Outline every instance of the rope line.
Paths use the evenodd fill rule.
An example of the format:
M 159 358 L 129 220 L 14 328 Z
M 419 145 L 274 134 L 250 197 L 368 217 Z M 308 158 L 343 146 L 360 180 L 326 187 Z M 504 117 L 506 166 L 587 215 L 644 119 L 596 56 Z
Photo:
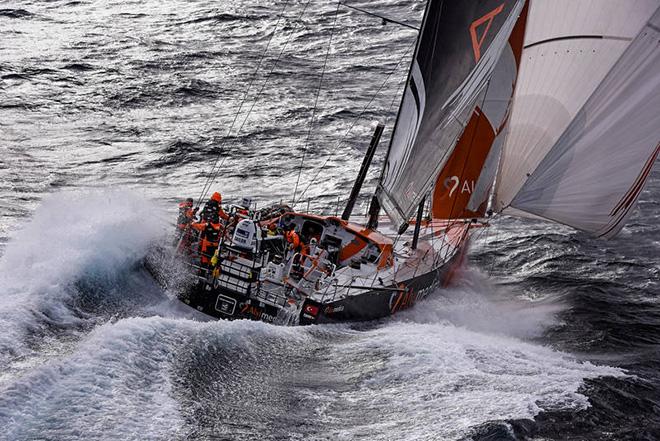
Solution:
M 321 89 L 329 55 L 332 43 L 332 41 L 336 25 L 337 18 L 341 2 L 338 2 L 334 17 L 327 48 L 316 94 L 311 118 L 306 137 L 297 178 L 292 199 L 294 201 L 292 208 L 295 208 L 296 195 L 300 179 L 302 172 L 311 134 L 313 128 Z
M 390 78 L 398 68 L 403 60 L 407 55 L 412 47 L 414 46 L 415 42 L 413 42 L 403 54 L 395 66 L 391 70 L 383 82 L 372 96 L 368 103 L 363 108 L 359 114 L 355 118 L 350 126 L 342 138 L 328 156 L 322 165 L 318 168 L 317 172 L 309 183 L 300 195 L 297 200 L 294 200 L 294 205 L 300 201 L 305 194 L 314 183 L 329 161 L 337 151 L 341 145 L 345 143 L 348 136 L 354 127 L 361 118 L 388 81 Z
M 249 92 L 257 77 L 257 74 L 266 56 L 267 52 L 274 37 L 277 29 L 283 17 L 290 0 L 286 0 L 272 33 L 255 69 L 247 89 L 241 101 L 238 109 L 221 145 L 221 150 L 232 131 L 237 121 L 243 106 L 247 100 Z M 244 126 L 260 95 L 263 91 L 267 83 L 289 42 L 292 34 L 297 28 L 295 25 L 289 32 L 285 43 L 260 89 L 255 96 L 255 99 L 235 135 L 238 135 Z M 220 163 L 221 151 L 217 156 L 203 189 L 196 207 L 199 207 L 219 174 L 221 168 L 226 160 L 225 155 Z M 312 0 L 308 0 L 299 16 L 295 20 L 296 24 L 300 20 Z

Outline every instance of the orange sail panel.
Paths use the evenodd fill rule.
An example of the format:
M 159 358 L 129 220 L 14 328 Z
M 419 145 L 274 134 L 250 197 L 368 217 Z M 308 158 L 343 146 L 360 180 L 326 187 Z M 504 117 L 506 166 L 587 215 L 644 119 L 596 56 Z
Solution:
M 526 3 L 509 38 L 508 45 L 504 50 L 493 72 L 489 85 L 482 93 L 481 97 L 452 154 L 437 178 L 432 197 L 431 214 L 434 219 L 448 219 L 484 217 L 487 206 L 487 195 L 492 182 L 486 183 L 484 192 L 478 192 L 477 201 L 471 205 L 472 210 L 467 207 L 477 188 L 477 183 L 487 161 L 494 165 L 499 157 L 499 147 L 491 152 L 494 144 L 501 146 L 502 139 L 505 135 L 505 128 L 509 113 L 509 109 L 515 86 L 522 50 L 528 7 Z
M 482 217 L 485 213 L 486 203 L 484 202 L 477 212 L 470 211 L 466 207 L 475 189 L 476 182 L 496 136 L 496 132 L 483 112 L 478 107 L 474 112 L 452 155 L 437 180 L 433 194 L 432 209 L 432 216 L 436 219 L 448 219 Z

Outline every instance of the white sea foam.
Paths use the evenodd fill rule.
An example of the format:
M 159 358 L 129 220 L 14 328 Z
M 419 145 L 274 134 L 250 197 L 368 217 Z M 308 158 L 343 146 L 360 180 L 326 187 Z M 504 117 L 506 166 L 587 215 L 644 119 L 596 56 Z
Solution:
M 163 229 L 154 205 L 136 194 L 126 191 L 96 191 L 92 192 L 65 192 L 47 196 L 24 227 L 14 235 L 0 261 L 0 347 L 4 356 L 0 359 L 0 367 L 10 358 L 18 358 L 27 352 L 24 342 L 26 335 L 36 332 L 43 326 L 50 324 L 61 326 L 75 325 L 79 320 L 72 312 L 69 305 L 76 292 L 74 284 L 83 276 L 90 279 L 107 279 L 141 258 L 149 245 L 162 234 Z
M 574 410 L 587 408 L 590 402 L 579 390 L 585 379 L 606 376 L 624 376 L 623 370 L 578 360 L 573 356 L 535 343 L 528 338 L 538 337 L 551 325 L 556 323 L 555 315 L 563 306 L 513 300 L 489 299 L 482 279 L 471 274 L 472 279 L 457 288 L 439 293 L 433 298 L 394 318 L 384 326 L 366 332 L 362 337 L 336 349 L 343 359 L 352 361 L 344 371 L 361 377 L 357 389 L 332 395 L 333 405 L 324 411 L 326 420 L 335 424 L 353 413 L 363 415 L 358 425 L 345 425 L 334 433 L 337 439 L 353 439 L 364 436 L 374 440 L 404 439 L 427 440 L 454 439 L 468 435 L 471 428 L 492 421 L 533 417 L 543 410 L 557 409 Z
M 354 439 L 362 436 L 371 439 L 411 439 L 422 440 L 455 439 L 468 434 L 471 428 L 490 421 L 535 417 L 542 409 L 584 410 L 589 404 L 587 398 L 577 391 L 585 378 L 623 375 L 622 370 L 578 361 L 567 354 L 512 338 L 481 333 L 447 324 L 397 322 L 369 333 L 365 338 L 341 348 L 342 357 L 356 361 L 350 369 L 364 376 L 358 388 L 332 397 L 340 416 L 331 410 L 325 416 L 334 423 L 351 414 L 363 415 L 358 424 L 345 424 L 333 434 L 339 439 Z
M 566 305 L 554 298 L 547 298 L 531 300 L 521 293 L 512 292 L 512 288 L 495 286 L 491 280 L 474 268 L 464 268 L 456 285 L 451 288 L 443 289 L 431 296 L 423 303 L 393 317 L 397 321 L 411 321 L 417 323 L 445 323 L 475 331 L 491 334 L 497 334 L 524 339 L 540 337 L 550 327 L 559 323 L 558 314 L 566 309 Z
M 96 439 L 149 440 L 169 440 L 190 429 L 184 420 L 173 387 L 179 373 L 173 369 L 178 357 L 195 350 L 203 351 L 205 347 L 196 347 L 195 343 L 202 346 L 221 346 L 234 347 L 242 352 L 261 351 L 271 337 L 282 337 L 291 341 L 309 338 L 298 330 L 272 327 L 263 323 L 246 321 L 205 323 L 150 317 L 125 319 L 98 327 L 76 346 L 75 352 L 65 357 L 52 360 L 0 389 L 0 440 L 6 440 L 51 438 L 61 440 Z M 197 403 L 185 403 L 193 407 Z

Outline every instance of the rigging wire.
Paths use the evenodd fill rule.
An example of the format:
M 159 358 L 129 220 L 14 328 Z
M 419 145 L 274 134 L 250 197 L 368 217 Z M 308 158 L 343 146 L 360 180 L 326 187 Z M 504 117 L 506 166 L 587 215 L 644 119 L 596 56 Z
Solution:
M 249 92 L 256 78 L 262 63 L 265 58 L 271 43 L 281 20 L 288 5 L 290 0 L 285 0 L 284 4 L 265 48 L 260 57 L 257 66 L 254 71 L 236 113 L 228 131 L 220 147 L 222 148 L 226 139 L 230 134 L 237 120 L 243 105 L 246 101 L 249 95 Z M 195 207 L 195 212 L 198 210 L 216 178 L 220 168 L 224 163 L 226 156 L 223 160 L 222 163 L 218 166 L 221 151 L 217 155 L 208 177 L 203 187 Z M 177 244 L 177 249 L 179 248 L 186 234 L 182 234 Z M 185 231 L 187 232 L 189 228 L 189 225 Z
M 355 6 L 353 6 L 343 2 L 339 2 L 339 4 L 348 8 L 352 9 L 370 16 L 374 16 L 383 20 L 383 22 L 387 22 L 400 25 L 417 31 L 421 29 L 406 23 L 399 21 L 377 14 Z
M 492 256 L 490 268 L 488 273 L 489 277 L 492 276 L 494 270 L 496 255 L 495 250 L 492 250 Z M 500 231 L 500 229 L 494 226 L 495 230 L 495 240 L 490 242 L 491 246 L 495 246 L 499 241 Z M 495 213 L 493 217 L 492 217 L 490 221 L 491 225 L 493 225 L 492 222 L 496 217 L 500 215 L 500 213 Z
M 329 161 L 337 151 L 341 145 L 345 143 L 348 136 L 354 127 L 370 106 L 376 97 L 378 95 L 390 78 L 398 68 L 403 60 L 408 54 L 410 50 L 415 45 L 414 41 L 406 50 L 397 63 L 391 70 L 376 92 L 371 97 L 368 103 L 363 108 L 360 113 L 356 116 L 351 125 L 332 151 L 328 155 L 328 156 L 322 165 L 318 168 L 317 172 L 298 198 L 298 199 L 293 202 L 294 205 L 300 201 L 305 194 L 314 183 Z
M 266 48 L 262 54 L 245 93 L 228 131 L 223 141 L 223 146 L 225 140 L 229 137 L 238 119 L 241 110 L 248 97 L 251 88 L 256 79 L 257 75 L 281 20 L 284 15 L 285 10 L 290 0 L 286 0 L 272 33 L 268 41 Z M 290 40 L 292 34 L 297 28 L 293 27 L 289 32 L 285 43 L 260 89 L 257 93 L 253 102 L 236 134 L 237 136 L 244 126 L 254 107 L 279 61 Z M 221 168 L 226 160 L 225 155 L 220 163 L 220 154 L 219 152 L 205 184 L 197 205 L 199 206 L 218 176 Z M 312 0 L 308 0 L 302 11 L 295 20 L 296 23 L 300 21 L 311 1 Z
M 262 63 L 265 58 L 271 43 L 290 0 L 286 0 L 279 15 L 270 37 L 265 48 L 253 73 L 252 72 L 252 77 L 245 92 L 243 97 L 225 138 L 229 136 L 237 120 L 243 105 L 246 101 L 249 95 L 249 92 L 256 78 Z M 203 188 L 197 203 L 197 209 L 200 206 L 202 201 L 207 194 L 213 181 L 212 177 L 218 164 L 220 158 L 220 154 L 219 152 Z
M 309 146 L 309 142 L 316 114 L 320 93 L 322 86 L 332 42 L 333 35 L 335 30 L 338 13 L 341 2 L 338 2 L 334 17 L 327 48 L 316 94 L 310 122 L 308 129 L 302 154 L 301 161 L 292 199 L 294 201 L 292 208 L 295 208 L 296 195 L 305 160 L 306 154 Z
M 250 115 L 253 109 L 266 86 L 286 49 L 290 41 L 294 31 L 298 29 L 294 26 L 287 35 L 287 39 L 271 68 L 266 77 L 250 108 L 247 113 L 245 118 L 236 133 L 237 136 L 240 133 L 247 122 Z M 311 2 L 311 0 L 308 0 L 299 16 L 297 17 L 296 22 L 300 22 L 306 10 Z

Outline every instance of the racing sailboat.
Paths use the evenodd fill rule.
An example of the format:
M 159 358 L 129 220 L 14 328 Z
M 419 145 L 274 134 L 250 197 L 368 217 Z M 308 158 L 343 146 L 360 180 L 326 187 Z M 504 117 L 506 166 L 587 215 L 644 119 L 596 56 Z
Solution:
M 250 211 L 248 207 L 232 207 L 211 264 L 201 265 L 195 253 L 184 253 L 192 279 L 177 295 L 182 301 L 208 315 L 220 318 L 252 318 L 280 324 L 304 324 L 380 318 L 408 308 L 441 285 L 447 284 L 460 262 L 472 229 L 482 225 L 477 219 L 485 217 L 487 189 L 472 210 L 466 208 L 492 145 L 503 132 L 515 84 L 523 41 L 526 11 L 524 0 L 473 0 L 458 2 L 431 0 L 427 4 L 401 103 L 378 186 L 365 224 L 353 223 L 352 210 L 383 129 L 378 125 L 342 217 L 323 216 L 291 211 L 276 216 Z M 292 232 L 301 239 L 301 246 L 290 245 L 284 238 Z M 390 219 L 380 219 L 379 212 L 382 207 Z
M 208 315 L 219 318 L 247 318 L 288 325 L 376 319 L 408 308 L 450 280 L 462 259 L 472 230 L 485 226 L 492 209 L 505 214 L 543 218 L 609 237 L 620 230 L 647 178 L 658 152 L 659 127 L 654 109 L 660 108 L 658 97 L 658 0 L 641 0 L 633 6 L 625 2 L 611 0 L 612 8 L 595 17 L 578 1 L 469 0 L 458 2 L 428 1 L 404 92 L 377 188 L 364 225 L 353 221 L 352 210 L 383 128 L 377 128 L 342 217 L 324 216 L 289 211 L 252 212 L 246 207 L 234 207 L 210 265 L 200 265 L 194 253 L 184 259 L 190 280 L 177 295 L 183 302 Z M 550 57 L 553 51 L 574 50 L 583 56 Z M 303 242 L 298 248 L 284 238 L 293 231 Z M 385 220 L 379 216 L 381 209 L 388 215 Z

